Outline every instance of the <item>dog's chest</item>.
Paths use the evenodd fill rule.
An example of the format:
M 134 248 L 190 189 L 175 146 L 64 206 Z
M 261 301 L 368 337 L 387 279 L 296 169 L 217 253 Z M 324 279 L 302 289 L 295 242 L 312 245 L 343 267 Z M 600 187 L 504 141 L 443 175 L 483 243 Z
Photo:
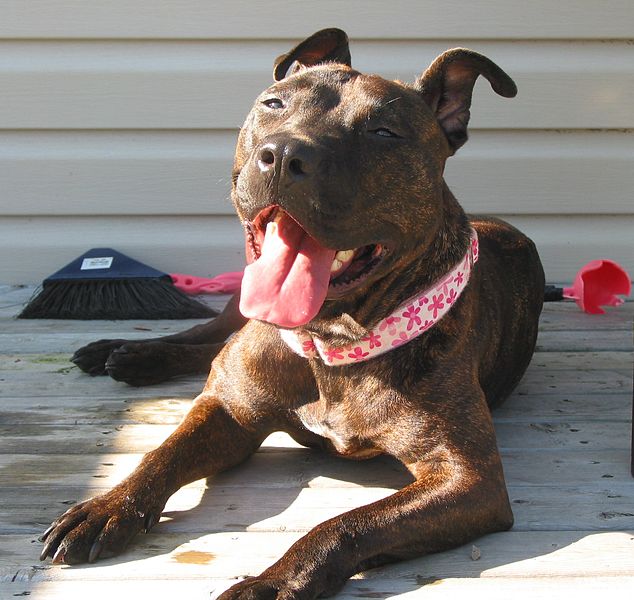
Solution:
M 363 420 L 344 406 L 330 406 L 322 400 L 311 403 L 303 406 L 295 411 L 304 428 L 321 438 L 325 439 L 332 450 L 336 453 L 343 456 L 356 459 L 367 458 L 381 454 L 382 450 L 377 447 L 373 438 L 369 433 Z

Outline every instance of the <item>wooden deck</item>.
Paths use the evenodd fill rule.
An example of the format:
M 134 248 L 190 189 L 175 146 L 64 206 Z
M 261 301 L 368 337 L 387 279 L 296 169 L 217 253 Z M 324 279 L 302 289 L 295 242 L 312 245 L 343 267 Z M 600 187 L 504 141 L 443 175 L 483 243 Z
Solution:
M 181 419 L 204 378 L 190 378 L 138 390 L 105 378 L 88 378 L 66 360 L 76 347 L 102 337 L 144 337 L 183 329 L 187 322 L 89 322 L 19 321 L 12 318 L 29 295 L 29 289 L 0 288 L 0 599 L 27 596 L 38 599 L 99 598 L 206 598 L 230 579 L 260 572 L 304 532 L 327 517 L 387 495 L 407 480 L 398 465 L 387 458 L 358 463 L 331 458 L 298 446 L 278 433 L 243 467 L 209 482 L 199 481 L 181 490 L 169 502 L 161 523 L 148 535 L 139 535 L 125 555 L 90 566 L 67 568 L 39 562 L 39 534 L 55 516 L 72 504 L 110 487 L 131 470 L 142 454 L 156 446 Z M 491 535 L 462 548 L 368 572 L 348 582 L 338 598 L 384 598 L 407 594 L 422 598 L 458 598 L 516 599 L 588 597 L 631 598 L 634 590 L 634 480 L 630 474 L 632 387 L 632 302 L 597 318 L 583 314 L 574 305 L 548 304 L 543 314 L 538 350 L 526 377 L 508 403 L 494 414 L 515 520 L 512 531 Z

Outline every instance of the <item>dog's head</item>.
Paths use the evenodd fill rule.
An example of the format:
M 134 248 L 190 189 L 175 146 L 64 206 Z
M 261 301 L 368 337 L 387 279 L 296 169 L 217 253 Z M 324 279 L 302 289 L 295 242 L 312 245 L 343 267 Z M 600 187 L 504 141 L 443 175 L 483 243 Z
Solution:
M 347 35 L 339 29 L 326 29 L 315 34 L 275 61 L 274 84 L 262 93 L 249 114 L 239 136 L 234 166 L 232 198 L 246 231 L 247 262 L 241 308 L 246 315 L 290 328 L 307 324 L 325 305 L 360 298 L 388 275 L 406 268 L 411 259 L 432 243 L 443 218 L 443 172 L 445 160 L 466 141 L 472 90 L 479 74 L 487 78 L 496 92 L 509 98 L 517 93 L 513 81 L 489 59 L 466 49 L 453 49 L 439 56 L 414 84 L 405 84 L 352 70 Z

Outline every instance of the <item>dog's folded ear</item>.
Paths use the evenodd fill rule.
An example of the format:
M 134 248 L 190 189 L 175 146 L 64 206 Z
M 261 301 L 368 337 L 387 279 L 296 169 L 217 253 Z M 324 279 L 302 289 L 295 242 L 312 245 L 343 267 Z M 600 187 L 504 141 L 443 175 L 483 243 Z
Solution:
M 434 112 L 454 152 L 466 142 L 468 136 L 467 132 L 473 88 L 479 75 L 486 77 L 495 92 L 504 97 L 514 97 L 517 92 L 516 84 L 500 67 L 484 56 L 467 49 L 457 48 L 441 54 L 416 81 L 415 86 L 421 93 L 425 101 Z
M 349 49 L 348 38 L 345 32 L 336 28 L 322 29 L 304 40 L 289 52 L 275 59 L 273 75 L 276 81 L 280 81 L 286 77 L 292 64 L 297 63 L 291 74 L 303 66 L 307 67 L 328 62 L 333 62 L 351 66 L 351 57 Z

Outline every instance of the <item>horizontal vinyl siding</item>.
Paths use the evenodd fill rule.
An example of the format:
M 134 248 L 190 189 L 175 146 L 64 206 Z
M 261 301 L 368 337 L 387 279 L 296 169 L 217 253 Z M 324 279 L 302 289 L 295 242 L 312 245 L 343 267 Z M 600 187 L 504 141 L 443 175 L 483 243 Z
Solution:
M 223 129 L 240 127 L 257 94 L 272 83 L 272 60 L 293 42 L 279 41 L 147 42 L 36 42 L 0 41 L 0 129 Z M 471 39 L 453 39 L 433 42 L 361 41 L 352 43 L 353 65 L 360 70 L 412 82 L 438 54 L 450 47 L 466 46 L 485 54 L 510 73 L 520 89 L 517 97 L 511 100 L 497 96 L 483 79 L 478 81 L 473 99 L 472 128 L 517 129 L 554 128 L 634 128 L 634 115 L 630 102 L 634 95 L 634 45 L 624 42 L 481 42 Z
M 4 281 L 39 281 L 39 279 L 25 280 L 24 273 L 41 273 L 40 279 L 60 268 L 88 249 L 95 247 L 112 247 L 164 272 L 176 272 L 210 276 L 221 272 L 242 269 L 244 252 L 242 228 L 237 218 L 232 216 L 210 217 L 202 216 L 173 218 L 175 217 L 148 216 L 126 217 L 9 217 L 4 220 L 6 227 L 4 235 L 0 236 L 0 255 L 3 259 Z
M 303 36 L 323 26 L 342 26 L 352 37 L 353 65 L 361 70 L 411 82 L 438 54 L 449 47 L 468 46 L 492 58 L 516 80 L 520 92 L 514 100 L 497 97 L 484 79 L 477 83 L 473 101 L 470 140 L 447 165 L 446 179 L 467 211 L 502 216 L 518 226 L 536 240 L 550 281 L 568 281 L 586 260 L 603 257 L 620 261 L 634 274 L 634 110 L 634 46 L 631 42 L 634 7 L 633 2 L 414 2 L 345 2 L 245 2 L 229 4 L 208 1 L 46 2 L 32 0 L 0 3 L 0 283 L 35 283 L 91 247 L 111 246 L 163 270 L 209 275 L 243 266 L 242 233 L 229 200 L 231 163 L 237 131 L 258 92 L 271 83 L 272 60 Z
M 6 215 L 180 215 L 226 215 L 234 213 L 230 198 L 230 173 L 237 130 L 181 131 L 26 131 L 0 132 L 0 180 L 4 182 L 2 195 L 10 200 L 3 209 Z M 589 214 L 632 214 L 634 186 L 634 138 L 627 133 L 616 131 L 587 131 L 559 132 L 543 130 L 524 132 L 475 130 L 469 141 L 447 164 L 446 179 L 466 210 L 473 212 L 555 215 L 570 212 Z
M 628 38 L 632 36 L 632 0 L 500 0 L 446 0 L 440 1 L 392 0 L 388 3 L 383 0 L 269 0 L 265 1 L 247 0 L 231 2 L 212 0 L 4 0 L 2 6 L 5 13 L 0 21 L 0 36 L 10 38 L 141 38 L 296 39 L 324 27 L 339 26 L 358 38 L 424 39 L 462 37 L 522 39 L 576 38 L 603 39 Z
M 201 216 L 175 218 L 166 216 L 142 217 L 46 217 L 40 218 L 6 217 L 4 234 L 0 238 L 0 247 L 5 281 L 24 282 L 24 273 L 41 273 L 40 279 L 56 270 L 90 247 L 110 246 L 166 272 L 188 272 L 203 276 L 216 274 L 221 270 L 237 270 L 243 267 L 243 242 L 241 225 L 234 216 L 213 217 Z M 551 281 L 569 281 L 581 265 L 597 257 L 608 257 L 631 266 L 634 223 L 634 216 L 599 216 L 571 215 L 551 217 L 499 214 L 501 218 L 506 219 L 531 237 L 538 246 L 542 260 L 546 266 L 550 265 Z

